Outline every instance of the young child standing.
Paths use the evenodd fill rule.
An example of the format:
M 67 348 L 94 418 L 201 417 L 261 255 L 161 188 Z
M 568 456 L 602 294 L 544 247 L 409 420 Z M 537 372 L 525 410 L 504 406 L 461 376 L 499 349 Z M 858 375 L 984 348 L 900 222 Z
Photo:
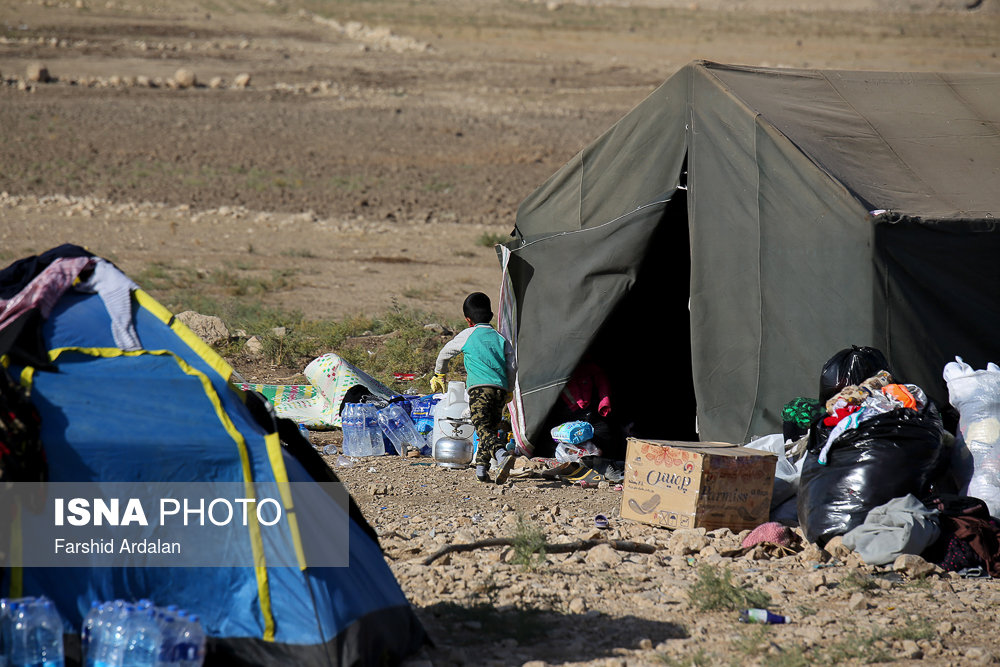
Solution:
M 446 388 L 446 375 L 449 361 L 459 353 L 463 353 L 472 422 L 480 441 L 476 461 L 476 476 L 478 481 L 488 483 L 491 459 L 496 455 L 500 467 L 495 481 L 498 485 L 507 481 L 515 457 L 507 453 L 497 434 L 502 418 L 502 412 L 514 379 L 514 367 L 513 351 L 509 342 L 489 324 L 493 317 L 489 296 L 477 291 L 464 300 L 463 311 L 468 326 L 442 348 L 437 358 L 431 385 L 432 391 L 444 392 Z

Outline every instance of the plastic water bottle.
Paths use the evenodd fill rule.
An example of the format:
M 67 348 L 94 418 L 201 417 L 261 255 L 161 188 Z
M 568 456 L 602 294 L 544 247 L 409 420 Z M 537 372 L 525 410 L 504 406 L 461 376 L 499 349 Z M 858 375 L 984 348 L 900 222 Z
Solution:
M 11 604 L 11 641 L 10 664 L 16 666 L 33 664 L 37 647 L 34 635 L 33 618 L 30 612 L 30 605 L 16 601 Z
M 776 624 L 784 624 L 790 622 L 786 616 L 775 614 L 767 610 L 757 608 L 740 611 L 739 621 L 745 623 Z
M 347 404 L 342 419 L 342 427 L 344 431 L 344 439 L 345 453 L 349 456 L 379 456 L 385 453 L 381 430 L 378 423 L 376 406 L 369 403 L 360 403 L 356 404 Z
M 343 451 L 344 455 L 353 457 L 365 455 L 361 451 L 361 431 L 358 420 L 358 412 L 359 404 L 348 403 L 341 414 L 341 418 L 343 435 Z
M 101 604 L 99 600 L 93 600 L 89 609 L 83 620 L 81 627 L 81 655 L 85 666 L 89 667 L 93 664 L 90 658 L 90 651 L 93 641 L 96 629 L 100 618 Z
M 371 456 L 380 456 L 386 454 L 386 447 L 381 428 L 378 421 L 378 411 L 375 405 L 368 403 L 363 404 L 364 424 L 364 429 L 368 434 Z
M 103 612 L 106 618 L 102 621 L 96 648 L 95 667 L 122 667 L 124 659 L 127 638 L 126 629 L 130 614 L 134 612 L 134 607 L 124 604 L 122 600 L 117 600 L 106 606 Z
M 162 634 L 156 621 L 156 611 L 150 607 L 145 609 L 136 609 L 125 623 L 125 643 L 122 663 L 122 667 L 156 667 L 159 651 L 162 640 Z
M 5 598 L 0 600 L 0 667 L 8 667 L 10 663 L 12 620 L 11 607 L 13 601 Z
M 193 614 L 187 617 L 187 623 L 181 628 L 178 637 L 176 654 L 178 667 L 200 667 L 203 663 L 205 652 L 205 635 L 198 616 Z
M 12 620 L 11 629 L 11 645 L 9 665 L 13 667 L 64 667 L 63 638 L 63 626 L 61 618 L 51 600 L 43 597 L 38 599 L 28 598 L 12 602 L 10 608 Z
M 424 439 L 417 431 L 411 418 L 398 403 L 392 403 L 377 412 L 377 418 L 382 430 L 392 443 L 399 455 L 406 456 L 408 448 L 420 449 L 423 445 Z
M 44 597 L 35 602 L 38 608 L 36 623 L 36 634 L 40 661 L 37 662 L 44 667 L 63 667 L 65 662 L 63 640 L 63 625 L 62 620 L 53 602 Z
M 159 614 L 159 624 L 161 632 L 161 639 L 158 656 L 156 663 L 157 667 L 173 667 L 177 664 L 174 656 L 174 652 L 177 639 L 177 624 L 173 612 L 169 611 Z

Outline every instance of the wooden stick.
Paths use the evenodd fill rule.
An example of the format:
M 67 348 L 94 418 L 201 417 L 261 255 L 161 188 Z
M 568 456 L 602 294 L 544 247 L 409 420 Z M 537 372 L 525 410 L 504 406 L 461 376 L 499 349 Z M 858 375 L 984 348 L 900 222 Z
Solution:
M 656 547 L 648 544 L 622 540 L 579 540 L 571 543 L 545 544 L 542 548 L 545 553 L 567 553 L 586 550 L 605 544 L 619 551 L 649 554 L 656 551 Z M 467 544 L 454 544 L 443 547 L 423 561 L 423 565 L 429 565 L 439 558 L 449 553 L 473 551 L 480 548 L 502 546 L 514 546 L 514 538 L 490 538 Z

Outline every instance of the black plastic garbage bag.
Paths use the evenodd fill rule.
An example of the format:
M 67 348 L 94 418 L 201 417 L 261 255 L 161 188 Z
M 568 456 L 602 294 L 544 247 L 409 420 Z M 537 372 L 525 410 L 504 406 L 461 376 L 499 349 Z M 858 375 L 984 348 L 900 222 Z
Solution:
M 883 370 L 891 371 L 889 364 L 883 353 L 876 348 L 852 346 L 838 352 L 825 363 L 821 371 L 820 386 L 818 395 L 820 402 L 824 403 L 845 387 L 851 385 L 856 385 Z
M 838 437 L 829 451 L 826 465 L 819 465 L 818 456 L 832 428 L 819 424 L 810 434 L 809 445 L 803 465 L 798 496 L 798 518 L 807 539 L 821 546 L 837 535 L 841 535 L 862 524 L 870 510 L 891 500 L 911 493 L 920 498 L 927 494 L 941 455 L 943 429 L 940 414 L 932 402 L 922 410 L 900 408 L 874 417 L 859 424 L 857 428 L 846 431 Z

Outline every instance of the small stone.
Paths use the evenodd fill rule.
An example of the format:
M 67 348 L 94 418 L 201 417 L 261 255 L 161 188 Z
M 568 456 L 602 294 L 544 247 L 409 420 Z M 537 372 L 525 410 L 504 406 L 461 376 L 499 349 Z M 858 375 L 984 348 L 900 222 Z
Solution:
M 902 641 L 902 649 L 896 656 L 901 659 L 913 660 L 922 659 L 924 655 L 923 650 L 919 647 L 915 641 L 908 639 Z
M 584 560 L 588 564 L 594 565 L 597 564 L 613 567 L 621 564 L 622 558 L 610 545 L 602 544 L 589 550 Z
M 953 633 L 955 629 L 955 627 L 953 623 L 949 621 L 942 621 L 935 626 L 936 634 L 943 635 L 947 635 Z
M 176 315 L 176 319 L 181 322 L 194 332 L 197 336 L 209 345 L 214 345 L 228 341 L 230 336 L 228 329 L 219 317 L 203 315 L 194 311 L 185 311 Z
M 984 648 L 975 646 L 965 649 L 964 656 L 967 660 L 966 664 L 990 664 L 995 662 L 995 656 Z
M 224 82 L 223 78 L 219 76 L 214 76 L 209 82 L 209 87 L 213 89 L 220 89 L 224 87 Z
M 587 608 L 585 600 L 581 597 L 574 597 L 569 603 L 568 608 L 569 612 L 575 614 L 581 614 L 586 612 Z
M 246 353 L 252 356 L 260 356 L 263 352 L 263 344 L 261 338 L 258 336 L 251 336 L 246 342 L 243 349 Z
M 197 84 L 197 77 L 192 71 L 185 68 L 180 68 L 175 73 L 173 79 L 174 82 L 178 88 L 186 88 L 195 87 Z
M 249 87 L 251 79 L 250 74 L 246 73 L 241 73 L 235 77 L 233 83 L 235 87 L 240 88 L 245 88 Z
M 826 563 L 830 558 L 830 554 L 826 551 L 815 544 L 811 543 L 807 543 L 798 557 L 801 561 L 805 562 Z
M 866 567 L 866 564 L 860 554 L 856 552 L 850 552 L 845 559 L 845 567 L 855 569 L 861 569 Z
M 827 579 L 825 573 L 821 572 L 813 572 L 806 579 L 806 590 L 811 591 L 815 591 L 826 586 L 827 584 Z
M 50 81 L 51 77 L 48 69 L 45 64 L 38 62 L 32 62 L 27 66 L 26 73 L 26 79 L 31 82 L 46 83 Z
M 638 645 L 639 649 L 644 650 L 651 650 L 653 647 L 653 643 L 651 639 L 647 638 L 643 638 L 639 640 Z
M 708 546 L 710 542 L 703 529 L 696 529 L 692 530 L 675 530 L 670 545 L 670 551 L 671 555 L 687 555 L 699 553 L 703 549 Z
M 847 604 L 848 608 L 854 611 L 866 610 L 868 606 L 867 600 L 864 594 L 860 592 L 852 594 Z
M 911 554 L 902 554 L 893 562 L 893 570 L 906 573 L 909 576 L 915 578 L 922 578 L 934 572 L 938 568 L 933 564 L 928 562 L 920 556 Z
M 825 546 L 824 549 L 835 558 L 842 561 L 847 559 L 849 555 L 853 553 L 851 549 L 843 545 L 841 536 L 837 535 L 830 539 Z

